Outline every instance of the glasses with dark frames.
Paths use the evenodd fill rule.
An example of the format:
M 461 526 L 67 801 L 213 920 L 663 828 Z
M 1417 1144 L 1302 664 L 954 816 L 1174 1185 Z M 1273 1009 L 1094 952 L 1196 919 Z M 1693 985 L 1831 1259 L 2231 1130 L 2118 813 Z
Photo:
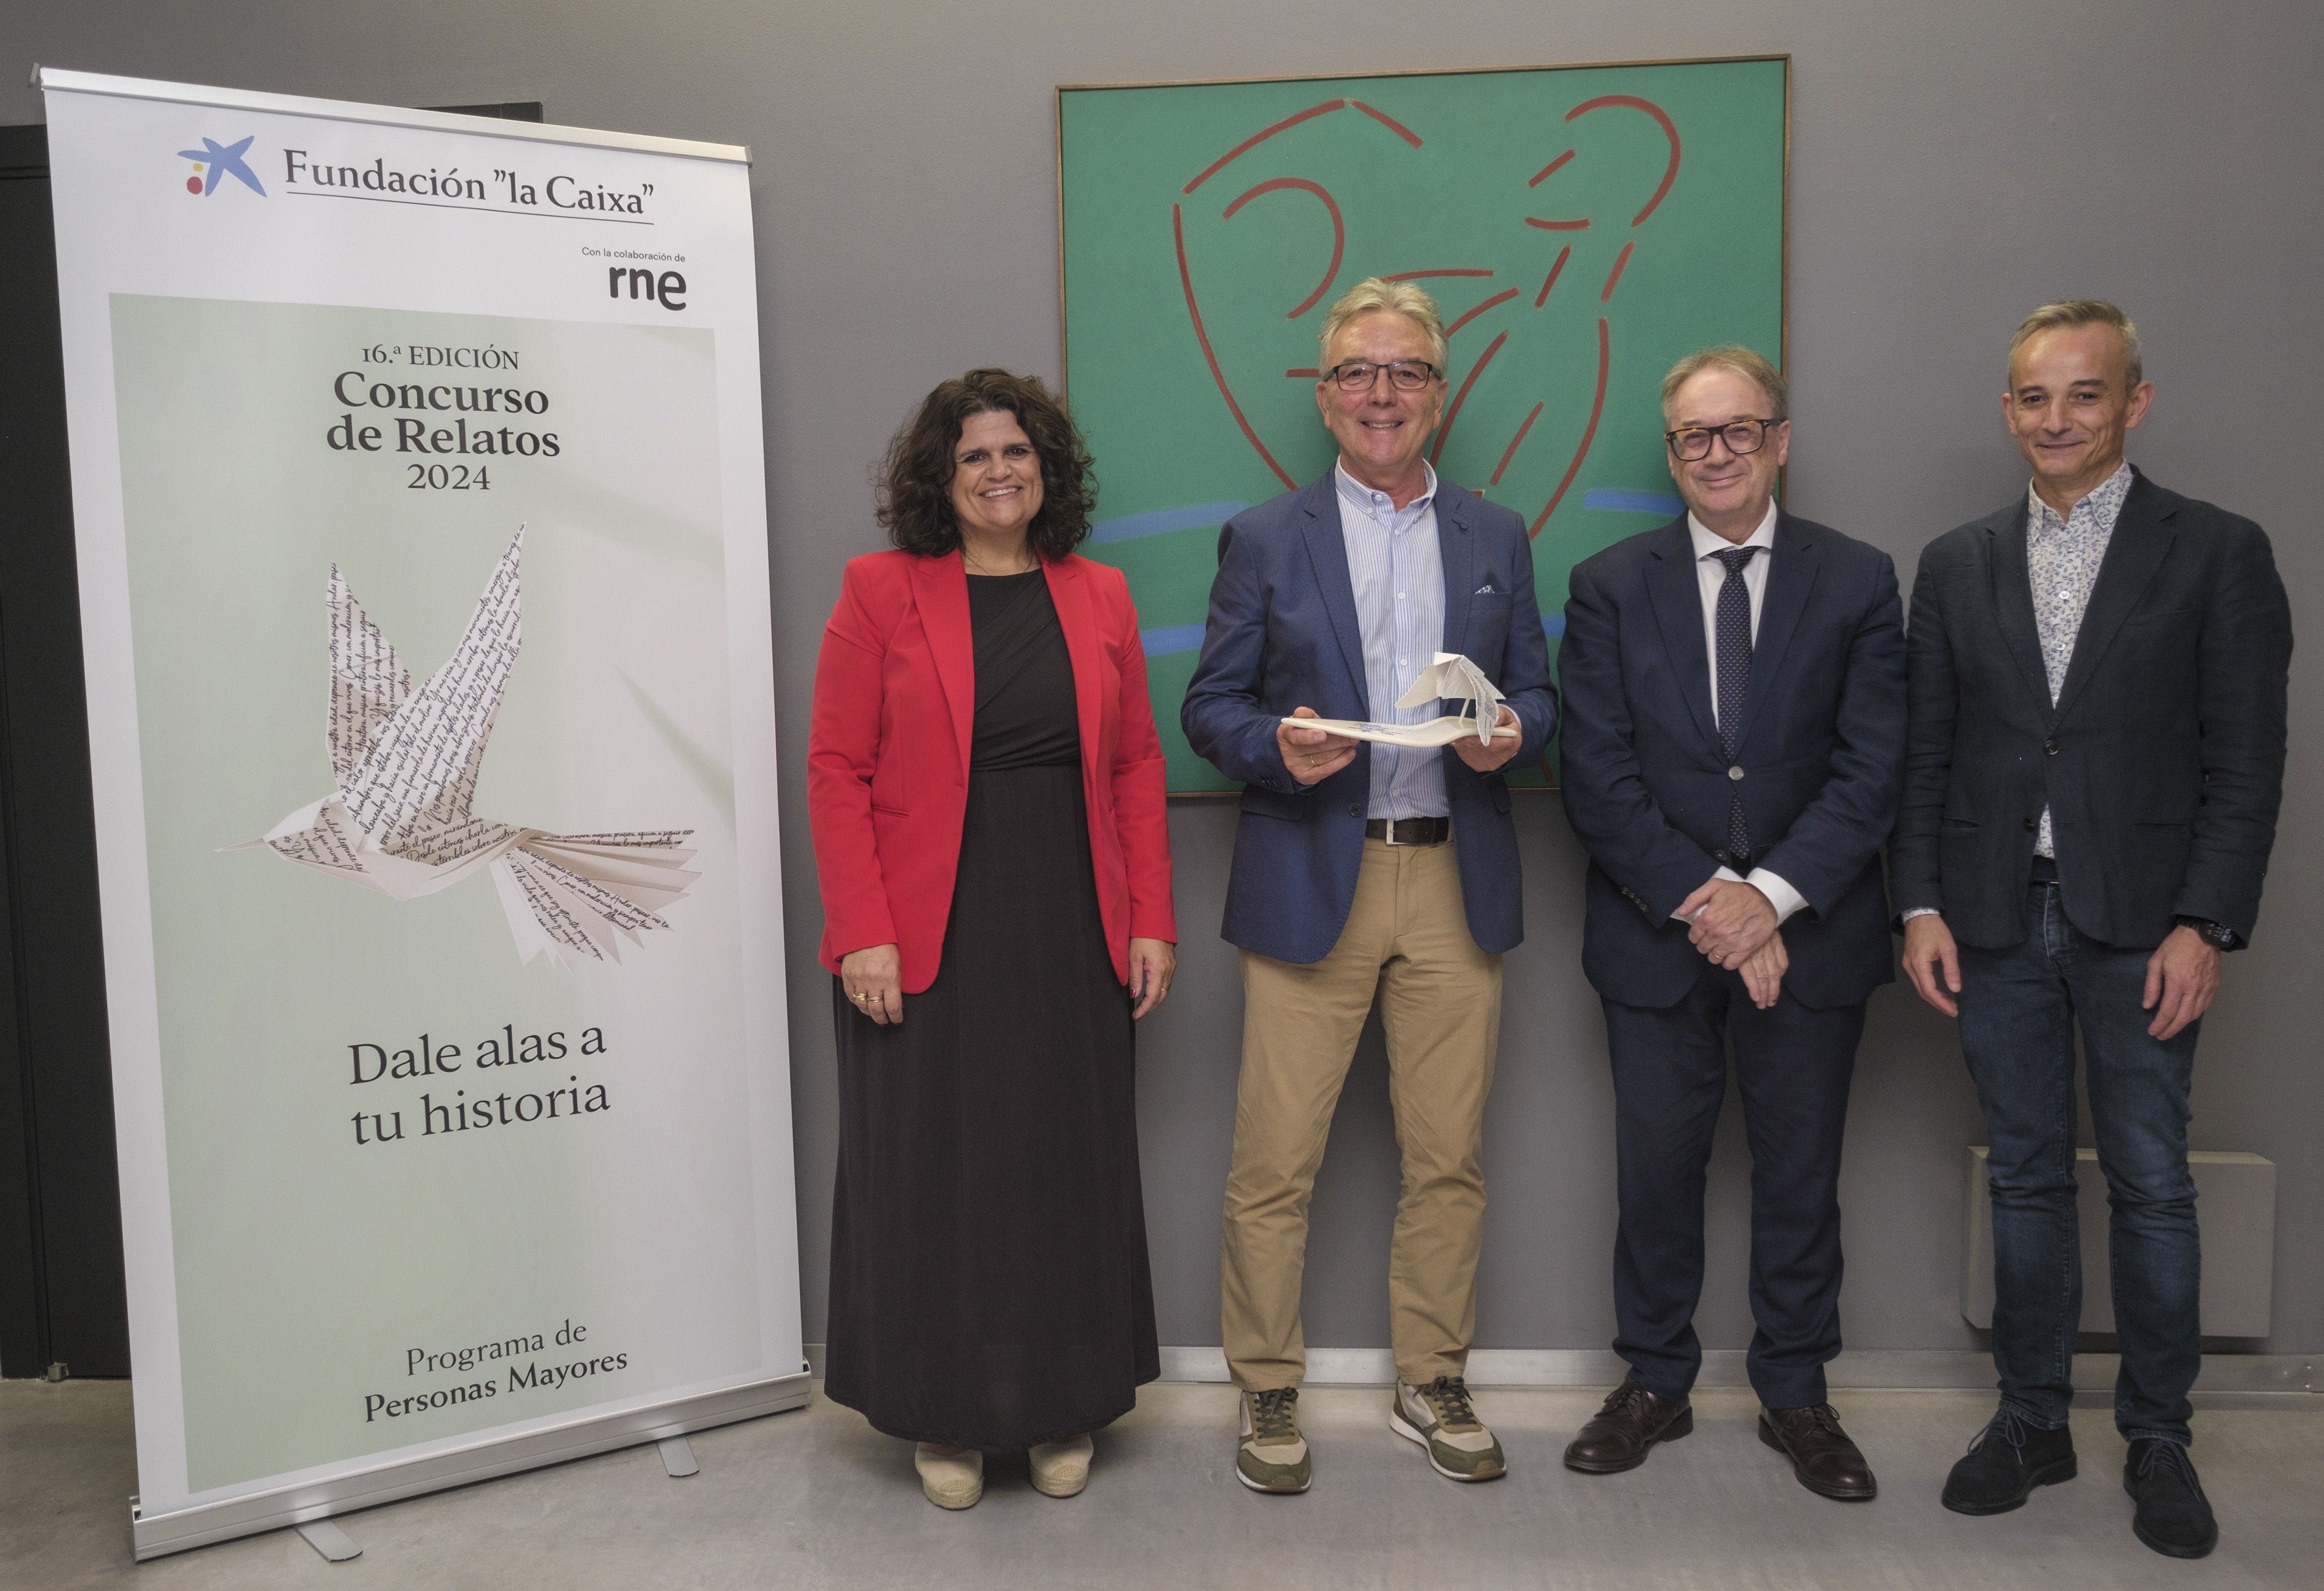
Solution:
M 1370 391 L 1376 384 L 1379 371 L 1387 371 L 1391 386 L 1399 391 L 1419 391 L 1443 373 L 1432 363 L 1417 360 L 1402 360 L 1386 364 L 1351 359 L 1321 373 L 1321 379 L 1333 383 L 1341 391 L 1352 393 Z
M 1698 461 L 1709 457 L 1714 437 L 1723 439 L 1730 453 L 1740 456 L 1756 452 L 1763 447 L 1768 430 L 1784 421 L 1779 419 L 1744 419 L 1714 428 L 1687 428 L 1665 432 L 1665 441 L 1674 457 L 1683 461 Z

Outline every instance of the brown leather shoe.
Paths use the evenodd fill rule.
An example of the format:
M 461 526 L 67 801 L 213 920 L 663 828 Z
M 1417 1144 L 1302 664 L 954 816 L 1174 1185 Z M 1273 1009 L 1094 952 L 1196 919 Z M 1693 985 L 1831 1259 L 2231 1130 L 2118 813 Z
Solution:
M 1790 1457 L 1798 1480 L 1809 1490 L 1825 1497 L 1845 1501 L 1869 1500 L 1877 1495 L 1877 1482 L 1861 1451 L 1845 1432 L 1833 1408 L 1829 1403 L 1794 1409 L 1763 1411 L 1757 1426 L 1762 1441 Z
M 1607 1397 L 1599 1413 L 1589 1420 L 1564 1451 L 1563 1463 L 1569 1469 L 1593 1474 L 1617 1473 L 1638 1467 L 1657 1441 L 1675 1440 L 1688 1435 L 1692 1428 L 1691 1402 L 1664 1400 L 1644 1388 L 1633 1376 L 1627 1379 Z

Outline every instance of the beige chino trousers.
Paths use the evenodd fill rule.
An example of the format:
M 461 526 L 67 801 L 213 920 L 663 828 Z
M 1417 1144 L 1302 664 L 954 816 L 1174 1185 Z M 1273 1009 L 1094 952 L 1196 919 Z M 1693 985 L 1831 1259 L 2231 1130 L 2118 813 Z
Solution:
M 1481 1170 L 1481 1123 L 1494 1068 L 1501 1002 L 1502 957 L 1481 952 L 1470 935 L 1452 844 L 1400 847 L 1367 838 L 1352 910 L 1336 946 L 1322 961 L 1305 966 L 1240 952 L 1246 1004 L 1235 1137 L 1224 1201 L 1222 1265 L 1223 1345 L 1234 1384 L 1253 1392 L 1300 1384 L 1306 1364 L 1300 1308 L 1310 1200 L 1337 1099 L 1375 996 L 1381 1008 L 1402 1178 L 1389 1264 L 1390 1337 L 1399 1380 L 1415 1384 L 1463 1373 L 1475 1323 L 1475 1281 L 1485 1198 Z

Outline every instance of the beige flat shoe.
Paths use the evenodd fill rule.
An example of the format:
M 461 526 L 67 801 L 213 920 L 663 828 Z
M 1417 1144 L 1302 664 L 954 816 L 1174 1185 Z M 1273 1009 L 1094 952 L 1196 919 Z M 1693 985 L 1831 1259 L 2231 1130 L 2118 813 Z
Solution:
M 1062 1498 L 1077 1495 L 1086 1485 L 1093 1453 L 1093 1441 L 1087 1434 L 1032 1447 L 1028 1453 L 1032 1483 L 1037 1490 L 1048 1496 Z
M 924 1442 L 917 1445 L 914 1463 L 928 1501 L 946 1510 L 964 1510 L 975 1504 L 982 1495 L 982 1453 L 976 1450 Z

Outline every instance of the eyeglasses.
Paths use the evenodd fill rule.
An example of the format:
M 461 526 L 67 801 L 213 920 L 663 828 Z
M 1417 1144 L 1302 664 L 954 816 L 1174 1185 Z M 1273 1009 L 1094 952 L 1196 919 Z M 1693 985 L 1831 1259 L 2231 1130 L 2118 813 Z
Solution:
M 1425 361 L 1404 360 L 1384 365 L 1351 359 L 1322 372 L 1321 378 L 1334 384 L 1341 391 L 1352 393 L 1372 390 L 1379 372 L 1386 371 L 1393 388 L 1404 391 L 1419 391 L 1443 374 L 1437 366 Z
M 1779 419 L 1748 419 L 1730 422 L 1723 427 L 1683 429 L 1665 432 L 1665 440 L 1673 455 L 1683 461 L 1698 461 L 1710 456 L 1713 438 L 1722 438 L 1730 452 L 1738 456 L 1753 453 L 1763 448 L 1768 429 L 1785 422 Z

